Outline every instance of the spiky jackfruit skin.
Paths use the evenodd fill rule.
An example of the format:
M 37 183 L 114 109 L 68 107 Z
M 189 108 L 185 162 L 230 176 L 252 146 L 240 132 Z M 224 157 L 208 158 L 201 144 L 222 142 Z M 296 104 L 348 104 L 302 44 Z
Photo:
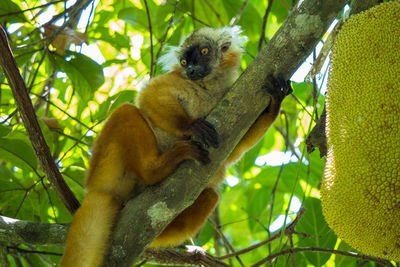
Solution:
M 339 237 L 354 248 L 366 254 L 391 260 L 400 261 L 400 1 L 381 4 L 352 17 L 343 27 L 336 39 L 331 58 L 331 69 L 328 83 L 327 102 L 327 122 L 328 154 L 324 177 L 321 186 L 321 199 L 324 216 L 329 225 Z

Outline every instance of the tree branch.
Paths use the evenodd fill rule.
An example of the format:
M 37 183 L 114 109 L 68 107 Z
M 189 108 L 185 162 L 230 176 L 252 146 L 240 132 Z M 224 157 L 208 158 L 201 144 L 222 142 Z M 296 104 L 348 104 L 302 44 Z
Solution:
M 58 224 L 40 223 L 13 219 L 4 216 L 0 216 L 0 244 L 4 243 L 9 244 L 17 244 L 53 246 L 64 246 L 68 230 L 68 224 Z M 161 264 L 186 265 L 197 265 L 201 264 L 205 266 L 220 267 L 224 267 L 228 265 L 210 255 L 201 249 L 192 249 L 189 251 L 176 251 L 176 249 L 147 249 L 139 260 Z M 31 253 L 44 254 L 47 252 L 38 251 L 34 251 Z
M 153 77 L 154 59 L 154 54 L 153 49 L 154 51 L 153 38 L 153 34 L 151 18 L 148 6 L 147 0 L 144 0 L 145 7 L 147 16 L 149 33 L 150 35 L 150 56 L 151 60 L 150 65 L 150 75 L 151 79 Z
M 10 218 L 4 216 L 0 216 L 0 243 L 5 242 L 9 244 L 29 244 L 36 245 L 59 246 L 64 246 L 65 241 L 68 229 L 67 230 L 67 225 L 61 224 L 55 224 L 41 223 L 26 221 L 18 220 Z
M 209 267 L 227 267 L 230 266 L 221 261 L 215 258 L 200 248 L 195 247 L 195 249 L 190 251 L 178 251 L 175 249 L 168 249 L 170 248 L 163 249 L 159 249 L 149 248 L 144 251 L 140 259 L 152 263 L 160 264 L 164 265 L 164 264 L 173 266 L 180 265 L 199 265 Z
M 201 166 L 193 161 L 184 162 L 169 178 L 154 186 L 149 187 L 128 202 L 121 212 L 121 217 L 115 229 L 110 252 L 106 259 L 105 266 L 131 266 L 132 262 L 137 261 L 144 248 L 164 229 L 173 218 L 194 201 L 212 177 L 221 166 L 228 155 L 258 116 L 270 104 L 270 95 L 262 89 L 267 82 L 268 75 L 280 73 L 286 78 L 290 77 L 311 52 L 326 31 L 332 21 L 342 9 L 346 2 L 345 0 L 332 0 L 326 1 L 304 0 L 296 7 L 276 34 L 242 75 L 220 103 L 206 119 L 214 125 L 222 140 L 220 147 L 216 150 L 210 149 L 211 163 L 205 166 Z
M 13 219 L 4 216 L 0 216 L 0 243 L 13 244 L 39 245 L 50 246 L 63 246 L 67 235 L 68 228 L 67 224 L 58 224 L 40 223 Z M 201 264 L 205 266 L 220 267 L 228 266 L 221 260 L 253 250 L 275 239 L 280 237 L 283 231 L 287 235 L 296 234 L 293 230 L 298 221 L 301 219 L 304 210 L 302 210 L 293 222 L 284 229 L 283 229 L 272 238 L 250 247 L 244 250 L 238 251 L 234 254 L 229 254 L 219 258 L 215 258 L 204 251 L 195 247 L 189 251 L 176 251 L 176 249 L 159 249 L 149 248 L 144 251 L 139 260 L 153 263 L 175 265 L 197 265 Z M 265 263 L 283 255 L 302 252 L 320 252 L 346 256 L 379 263 L 386 266 L 393 266 L 389 261 L 382 259 L 348 251 L 344 251 L 315 247 L 307 247 L 303 248 L 292 248 L 280 251 L 267 257 L 254 265 Z M 30 253 L 45 254 L 49 253 L 40 251 L 33 251 Z

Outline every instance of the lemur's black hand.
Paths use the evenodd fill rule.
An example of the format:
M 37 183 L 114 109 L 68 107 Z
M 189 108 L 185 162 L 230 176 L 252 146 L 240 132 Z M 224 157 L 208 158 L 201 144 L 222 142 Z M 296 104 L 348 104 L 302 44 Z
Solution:
M 218 133 L 216 131 L 213 125 L 205 120 L 203 119 L 198 119 L 192 123 L 190 127 L 190 128 L 193 133 L 195 137 L 199 138 L 201 143 L 207 146 L 210 145 L 216 148 L 218 147 L 220 142 Z
M 278 74 L 276 78 L 275 76 L 271 74 L 269 75 L 268 75 L 266 84 L 264 85 L 264 89 L 270 94 L 277 100 L 281 102 L 285 97 L 293 92 L 293 90 L 290 83 L 290 80 L 285 80 L 282 75 L 283 74 Z

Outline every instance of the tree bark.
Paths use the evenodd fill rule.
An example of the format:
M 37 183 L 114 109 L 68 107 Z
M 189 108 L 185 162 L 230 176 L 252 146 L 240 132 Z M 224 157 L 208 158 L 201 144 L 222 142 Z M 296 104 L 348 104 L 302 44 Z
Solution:
M 68 230 L 68 224 L 58 224 L 40 223 L 13 219 L 4 216 L 0 216 L 0 250 L 3 244 L 24 244 L 50 246 L 64 246 Z M 151 262 L 161 264 L 169 264 L 174 266 L 179 265 L 191 266 L 201 264 L 205 266 L 220 267 L 229 266 L 200 249 L 194 249 L 191 251 L 177 251 L 174 249 L 147 249 L 141 256 L 140 261 Z M 6 248 L 4 254 L 8 254 Z
M 65 241 L 68 230 L 67 225 L 61 224 L 55 224 L 41 223 L 26 221 L 18 220 L 10 218 L 4 216 L 0 216 L 0 243 L 5 242 L 9 244 L 30 244 L 35 245 L 58 246 L 64 246 Z
M 136 197 L 130 200 L 122 211 L 112 239 L 110 252 L 105 261 L 104 266 L 131 266 L 133 262 L 138 260 L 140 255 L 147 246 L 169 223 L 178 214 L 192 203 L 204 188 L 235 146 L 259 115 L 270 104 L 270 95 L 261 88 L 268 83 L 267 76 L 280 74 L 285 78 L 290 77 L 311 52 L 328 28 L 347 2 L 346 0 L 306 0 L 299 3 L 272 39 L 241 76 L 224 98 L 207 118 L 215 127 L 221 138 L 221 143 L 218 149 L 210 149 L 210 155 L 211 163 L 205 166 L 201 166 L 195 162 L 191 161 L 184 162 L 172 175 L 157 185 L 149 187 Z

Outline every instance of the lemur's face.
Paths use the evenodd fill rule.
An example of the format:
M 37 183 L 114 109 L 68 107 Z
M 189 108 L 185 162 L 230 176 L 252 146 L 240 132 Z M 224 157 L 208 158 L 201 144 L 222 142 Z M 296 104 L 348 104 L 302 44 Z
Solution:
M 201 28 L 194 31 L 184 42 L 181 46 L 178 57 L 181 65 L 184 69 L 187 77 L 193 81 L 204 81 L 210 79 L 212 75 L 220 65 L 225 53 L 230 48 L 232 37 L 228 34 L 212 28 Z
M 185 70 L 187 77 L 191 80 L 195 81 L 200 80 L 204 78 L 213 71 L 212 61 L 217 57 L 216 53 L 212 47 L 214 47 L 209 43 L 204 43 L 202 44 L 196 44 L 189 47 L 185 50 L 180 60 L 181 65 Z

